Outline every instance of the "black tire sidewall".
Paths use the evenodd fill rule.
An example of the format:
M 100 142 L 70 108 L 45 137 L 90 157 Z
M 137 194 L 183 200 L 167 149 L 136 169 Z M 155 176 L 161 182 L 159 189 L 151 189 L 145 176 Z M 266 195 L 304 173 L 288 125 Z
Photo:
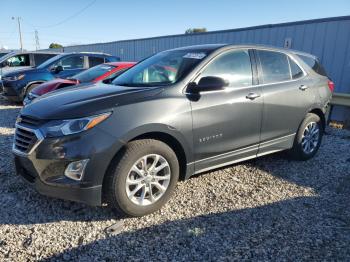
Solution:
M 312 113 L 308 113 L 299 128 L 297 134 L 293 147 L 294 155 L 299 159 L 303 160 L 307 160 L 313 157 L 318 151 L 319 147 L 320 147 L 323 135 L 323 128 L 320 117 L 317 115 Z M 302 148 L 302 140 L 304 131 L 307 126 L 310 122 L 314 122 L 318 125 L 319 131 L 319 138 L 317 146 L 314 151 L 309 154 L 305 153 Z
M 125 153 L 127 157 L 121 159 L 114 172 L 114 182 L 112 186 L 115 203 L 122 212 L 134 216 L 142 216 L 156 211 L 168 201 L 173 192 L 179 177 L 179 166 L 177 157 L 173 150 L 163 142 L 155 140 L 149 140 L 143 146 L 139 146 L 137 151 L 128 152 L 128 148 Z M 140 206 L 133 203 L 128 197 L 126 193 L 126 178 L 132 166 L 140 158 L 149 154 L 158 154 L 164 157 L 170 165 L 171 175 L 169 186 L 163 196 L 153 204 L 146 206 Z M 142 144 L 141 140 L 139 144 Z

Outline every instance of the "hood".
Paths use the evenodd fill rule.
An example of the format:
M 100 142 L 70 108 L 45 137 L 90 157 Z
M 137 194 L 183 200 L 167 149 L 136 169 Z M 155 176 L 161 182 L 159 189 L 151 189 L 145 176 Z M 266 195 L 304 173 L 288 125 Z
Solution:
M 134 102 L 138 100 L 141 100 L 146 97 L 153 96 L 160 93 L 163 89 L 155 88 L 138 88 L 118 86 L 102 84 L 103 83 L 93 84 L 90 83 L 85 85 L 70 87 L 47 94 L 37 98 L 33 102 L 22 109 L 21 114 L 30 116 L 41 119 L 67 119 L 78 118 L 97 114 L 111 110 L 118 105 Z
M 58 78 L 44 83 L 38 86 L 30 92 L 34 94 L 40 96 L 53 91 L 55 90 L 62 85 L 67 86 L 79 84 L 77 80 L 64 79 Z
M 38 73 L 47 72 L 47 70 L 45 69 L 38 69 L 34 67 L 25 67 L 23 68 L 14 70 L 2 75 L 2 77 L 13 76 L 20 74 L 29 74 Z
M 32 68 L 29 66 L 22 66 L 18 67 L 4 67 L 0 68 L 0 76 L 7 74 L 11 72 L 15 72 L 25 69 Z

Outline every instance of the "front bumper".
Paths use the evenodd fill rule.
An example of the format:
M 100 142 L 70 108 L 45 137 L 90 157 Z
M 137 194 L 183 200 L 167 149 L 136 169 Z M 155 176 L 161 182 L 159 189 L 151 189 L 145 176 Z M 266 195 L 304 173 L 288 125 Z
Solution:
M 104 175 L 111 161 L 115 154 L 123 145 L 118 139 L 100 130 L 96 128 L 79 134 L 57 138 L 44 138 L 28 153 L 22 153 L 13 148 L 15 163 L 17 174 L 24 178 L 28 182 L 40 193 L 49 196 L 57 198 L 80 202 L 95 206 L 102 205 L 102 187 Z M 78 181 L 69 178 L 63 175 L 69 163 L 83 159 L 89 159 L 82 179 Z
M 48 184 L 42 181 L 33 169 L 30 168 L 31 163 L 26 157 L 15 156 L 15 165 L 17 174 L 21 176 L 27 182 L 32 186 L 41 194 L 51 197 L 80 202 L 94 206 L 99 206 L 102 202 L 102 186 L 100 185 L 84 187 L 84 186 L 77 184 L 72 184 L 67 177 L 67 180 L 61 179 L 61 181 L 56 181 L 56 183 Z
M 25 87 L 19 86 L 18 87 L 18 83 L 15 82 L 17 81 L 6 81 L 2 80 L 1 82 L 2 90 L 2 95 L 10 101 L 19 102 L 22 100 L 21 97 L 21 90 Z

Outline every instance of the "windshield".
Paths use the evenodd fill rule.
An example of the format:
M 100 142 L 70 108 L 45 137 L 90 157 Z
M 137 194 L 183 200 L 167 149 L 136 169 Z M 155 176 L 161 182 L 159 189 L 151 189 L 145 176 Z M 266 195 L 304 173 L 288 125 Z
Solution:
M 56 61 L 65 55 L 57 55 L 47 60 L 43 63 L 38 66 L 37 68 L 39 69 L 43 69 L 50 65 L 52 63 Z
M 89 69 L 73 76 L 71 78 L 78 80 L 81 84 L 82 83 L 90 82 L 108 72 L 112 71 L 116 67 L 112 65 L 102 64 L 97 66 L 96 66 Z
M 0 62 L 2 62 L 6 60 L 8 58 L 14 55 L 14 52 L 9 52 L 11 53 L 8 53 L 0 57 Z
M 0 58 L 6 55 L 7 54 L 9 53 L 4 53 L 0 52 Z
M 197 65 L 201 62 L 204 57 L 206 57 L 207 53 L 201 50 L 175 50 L 171 51 L 167 51 L 159 53 L 137 64 L 115 79 L 111 84 L 126 86 L 164 86 L 174 84 L 183 78 Z

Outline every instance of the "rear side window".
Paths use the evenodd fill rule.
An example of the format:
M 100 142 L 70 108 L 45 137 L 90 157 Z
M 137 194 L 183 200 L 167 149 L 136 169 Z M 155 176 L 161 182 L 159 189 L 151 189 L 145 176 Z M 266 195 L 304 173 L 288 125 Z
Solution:
M 100 64 L 104 63 L 104 58 L 102 57 L 98 57 L 90 56 L 89 59 L 89 67 L 93 67 Z
M 58 63 L 65 69 L 63 70 L 72 69 L 80 69 L 84 68 L 84 57 L 82 56 L 72 56 L 64 58 Z
M 204 70 L 201 75 L 201 77 L 209 76 L 213 76 L 220 77 L 224 79 L 229 81 L 229 87 L 243 87 L 252 85 L 252 71 L 249 53 L 248 54 L 248 50 L 236 50 L 225 53 L 214 59 Z
M 53 57 L 54 56 L 56 55 L 54 54 L 34 54 L 35 67 L 36 66 L 37 66 L 41 64 L 47 60 Z
M 105 63 L 110 62 L 117 62 L 122 60 L 118 57 L 108 56 L 107 56 L 105 58 Z
M 18 55 L 11 57 L 7 59 L 7 65 L 11 67 L 24 66 L 30 66 L 30 61 L 29 54 L 22 54 Z
M 292 59 L 288 57 L 289 62 L 290 66 L 291 73 L 292 79 L 297 79 L 303 76 L 304 74 L 302 70 Z
M 310 67 L 317 73 L 323 76 L 327 76 L 327 74 L 325 70 L 318 60 L 312 57 L 302 55 L 298 55 L 298 57 L 302 59 L 304 62 L 305 63 Z
M 259 56 L 262 70 L 262 78 L 264 84 L 274 83 L 286 81 L 291 80 L 290 68 L 289 65 L 288 56 L 282 53 L 270 51 L 262 50 L 257 50 Z

